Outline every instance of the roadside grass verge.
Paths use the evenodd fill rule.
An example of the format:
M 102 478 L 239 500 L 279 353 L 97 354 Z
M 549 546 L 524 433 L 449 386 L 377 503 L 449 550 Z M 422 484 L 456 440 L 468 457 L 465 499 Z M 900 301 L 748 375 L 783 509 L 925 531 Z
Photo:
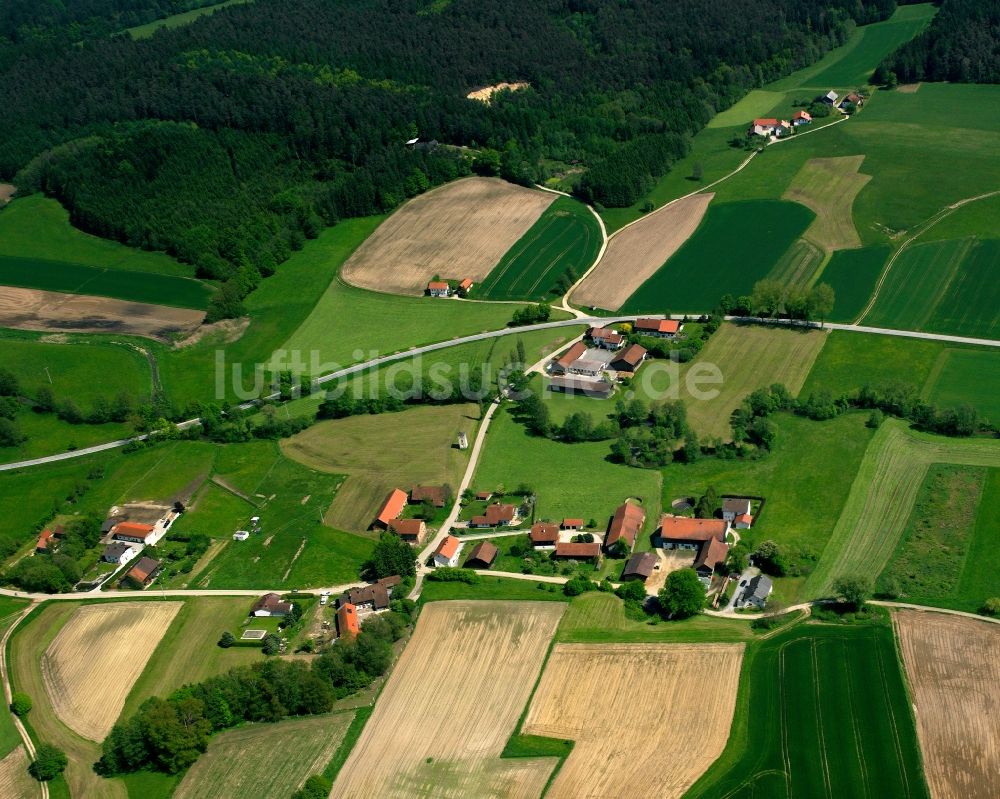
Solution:
M 537 582 L 527 580 L 479 575 L 479 581 L 473 584 L 461 582 L 438 582 L 425 580 L 422 586 L 420 601 L 423 605 L 429 602 L 457 600 L 477 600 L 560 601 L 565 602 L 569 601 L 560 584 Z
M 570 283 L 583 274 L 593 262 L 601 245 L 600 229 L 590 210 L 579 201 L 566 197 L 559 197 L 548 207 L 534 224 L 506 254 L 479 286 L 473 289 L 473 296 L 482 299 L 503 300 L 518 299 L 541 300 L 550 299 L 559 292 L 556 286 L 560 279 L 571 271 Z

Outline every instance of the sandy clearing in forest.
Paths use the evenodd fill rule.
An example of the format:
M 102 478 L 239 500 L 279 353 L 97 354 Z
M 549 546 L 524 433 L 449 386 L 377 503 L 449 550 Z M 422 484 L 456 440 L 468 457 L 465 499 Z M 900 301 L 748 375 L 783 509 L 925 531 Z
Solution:
M 41 794 L 39 784 L 28 774 L 29 759 L 25 752 L 23 746 L 19 745 L 0 761 L 0 797 L 16 797 L 23 799 Z
M 492 99 L 492 95 L 499 91 L 506 90 L 515 91 L 531 86 L 528 82 L 521 81 L 517 82 L 502 82 L 471 91 L 466 95 L 467 99 L 477 100 L 489 105 Z
M 135 335 L 164 340 L 171 334 L 176 332 L 189 333 L 198 327 L 205 315 L 203 311 L 148 304 L 87 295 L 80 295 L 4 286 L 0 286 L 0 327 L 57 332 L 117 333 Z
M 118 718 L 128 695 L 183 602 L 156 602 L 130 602 L 84 605 L 77 609 L 52 641 L 41 659 L 40 667 L 46 689 L 56 714 L 69 728 L 83 737 L 100 742 L 105 738 Z
M 896 86 L 896 92 L 904 94 L 912 94 L 917 92 L 920 88 L 922 84 L 920 81 L 915 83 L 903 84 Z
M 924 768 L 931 794 L 934 798 L 991 799 L 1000 795 L 1000 651 L 1000 626 L 973 619 L 929 612 L 902 610 L 893 614 L 914 702 L 918 737 L 924 760 Z
M 13 184 L 4 183 L 0 183 L 0 207 L 10 201 L 17 189 Z
M 573 739 L 576 744 L 546 795 L 552 799 L 576 799 L 586 797 L 680 797 L 724 750 L 732 723 L 744 646 L 740 644 L 677 645 L 673 644 L 558 644 L 552 652 L 524 723 L 523 733 Z
M 342 268 L 341 277 L 352 285 L 383 292 L 422 295 L 429 281 L 436 275 L 444 279 L 471 278 L 476 284 L 485 278 L 504 255 L 559 195 L 514 185 L 497 178 L 470 177 L 449 183 L 410 200 L 379 226 L 352 255 Z
M 376 797 L 406 799 L 417 796 L 453 799 L 492 797 L 507 799 L 538 799 L 556 762 L 554 758 L 499 758 L 529 697 L 565 604 L 560 602 L 494 602 L 454 601 L 430 603 L 423 608 L 415 632 L 379 697 L 373 713 L 334 784 L 331 797 L 350 799 Z
M 714 194 L 704 193 L 680 199 L 658 211 L 654 212 L 612 236 L 604 256 L 595 268 L 572 294 L 574 305 L 598 307 L 617 311 L 644 282 L 655 274 L 694 232 L 700 223 Z

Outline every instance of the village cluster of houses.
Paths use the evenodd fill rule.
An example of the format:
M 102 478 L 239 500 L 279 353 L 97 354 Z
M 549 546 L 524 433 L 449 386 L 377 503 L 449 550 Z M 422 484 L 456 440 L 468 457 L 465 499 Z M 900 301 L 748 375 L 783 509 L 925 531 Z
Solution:
M 811 115 L 806 111 L 800 109 L 793 114 L 790 120 L 774 118 L 758 118 L 753 120 L 748 130 L 748 136 L 756 135 L 771 138 L 780 138 L 790 135 L 793 128 L 810 124 L 813 120 Z M 845 113 L 852 107 L 859 108 L 864 105 L 864 97 L 856 92 L 852 92 L 841 98 L 836 91 L 831 90 L 822 97 L 822 102 Z
M 591 327 L 584 336 L 585 340 L 575 343 L 561 356 L 549 364 L 549 390 L 567 393 L 581 394 L 598 398 L 608 398 L 614 390 L 614 381 L 633 377 L 648 356 L 648 351 L 638 343 L 627 345 L 627 337 L 613 328 L 603 327 Z M 645 336 L 670 339 L 677 337 L 683 331 L 683 323 L 670 319 L 637 319 L 633 325 L 633 331 Z
M 425 520 L 414 518 L 400 518 L 407 505 L 422 505 L 429 502 L 434 508 L 444 508 L 448 500 L 448 489 L 444 486 L 429 486 L 417 485 L 407 492 L 399 488 L 394 488 L 380 507 L 371 526 L 372 529 L 388 530 L 395 533 L 402 539 L 412 544 L 421 544 L 426 536 L 427 529 Z

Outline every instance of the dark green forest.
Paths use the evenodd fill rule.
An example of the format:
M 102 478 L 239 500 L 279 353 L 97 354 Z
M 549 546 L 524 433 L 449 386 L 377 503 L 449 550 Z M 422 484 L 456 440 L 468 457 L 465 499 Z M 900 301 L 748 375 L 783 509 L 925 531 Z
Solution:
M 933 81 L 945 81 L 975 83 L 1000 83 L 1000 0 L 943 0 L 938 13 L 926 31 L 901 47 L 878 68 L 875 77 L 876 82 L 887 83 L 891 71 L 900 82 Z
M 0 93 L 0 176 L 14 179 L 22 192 L 42 191 L 62 201 L 80 228 L 136 246 L 163 250 L 195 265 L 200 276 L 221 281 L 211 316 L 239 314 L 241 299 L 308 237 L 341 218 L 389 211 L 408 197 L 474 169 L 526 184 L 547 177 L 545 163 L 588 167 L 577 190 L 583 200 L 618 207 L 636 202 L 687 148 L 690 136 L 751 89 L 809 63 L 844 40 L 854 25 L 888 17 L 896 0 L 761 0 L 751 6 L 735 0 L 612 1 L 600 0 L 458 0 L 445 4 L 414 0 L 256 0 L 138 42 L 124 36 L 97 36 L 69 45 L 62 39 L 5 45 Z M 488 105 L 464 98 L 470 90 L 500 81 L 529 81 L 531 89 L 499 95 Z M 441 145 L 408 150 L 403 142 L 417 135 Z M 126 0 L 93 0 L 93 4 L 123 9 Z

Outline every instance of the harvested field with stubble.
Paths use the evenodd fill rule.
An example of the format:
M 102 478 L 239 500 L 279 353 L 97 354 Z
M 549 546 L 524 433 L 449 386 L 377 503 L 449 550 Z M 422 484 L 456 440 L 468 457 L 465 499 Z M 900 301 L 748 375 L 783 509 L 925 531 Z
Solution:
M 648 279 L 654 275 L 694 232 L 702 220 L 714 194 L 706 193 L 680 199 L 649 215 L 610 238 L 606 252 L 597 266 L 572 294 L 572 300 L 576 305 L 597 307 L 617 311 L 633 293 Z
M 550 656 L 524 723 L 524 733 L 575 740 L 576 744 L 546 795 L 552 799 L 609 796 L 680 797 L 722 752 L 728 739 L 735 706 L 744 646 L 740 644 L 677 645 L 673 644 L 558 644 Z M 706 675 L 711 675 L 711 691 L 703 691 Z
M 205 315 L 203 311 L 157 305 L 86 295 L 80 295 L 33 289 L 4 286 L 0 296 L 0 327 L 52 332 L 112 333 L 134 335 L 164 340 L 173 333 L 191 333 L 199 326 Z
M 372 715 L 337 778 L 331 795 L 341 799 L 380 797 L 386 799 L 496 797 L 507 799 L 538 799 L 556 763 L 556 758 L 529 758 L 499 759 L 530 695 L 555 629 L 566 606 L 560 602 L 497 602 L 453 601 L 430 603 L 423 608 L 415 632 L 379 697 Z
M 0 797 L 9 797 L 19 799 L 40 795 L 40 785 L 28 774 L 29 759 L 23 747 L 19 745 L 0 761 Z
M 917 732 L 931 795 L 935 798 L 991 799 L 1000 795 L 1000 729 L 997 724 L 1000 713 L 1000 626 L 979 620 L 929 612 L 902 610 L 893 614 L 915 707 Z
M 359 287 L 383 292 L 422 295 L 429 281 L 437 274 L 443 279 L 469 278 L 479 284 L 513 245 L 523 236 L 558 195 L 513 185 L 497 178 L 471 177 L 450 183 L 410 200 L 378 227 L 344 264 L 341 275 L 346 282 Z
M 85 605 L 77 609 L 48 646 L 40 665 L 45 687 L 56 714 L 65 725 L 86 739 L 102 741 L 116 722 L 131 689 L 183 602 L 144 602 Z
M 287 797 L 299 789 L 310 775 L 322 772 L 339 747 L 354 716 L 350 711 L 343 713 L 283 721 L 273 724 L 257 724 L 225 732 L 212 739 L 207 750 L 187 773 L 173 794 L 173 799 L 215 799 L 222 794 L 243 799 L 268 799 Z
M 804 234 L 806 238 L 827 252 L 842 249 L 858 248 L 862 245 L 853 220 L 853 204 L 856 196 L 871 179 L 871 175 L 859 173 L 865 155 L 826 158 L 815 158 L 808 161 L 802 166 L 783 195 L 783 199 L 800 202 L 815 212 L 816 217 Z

